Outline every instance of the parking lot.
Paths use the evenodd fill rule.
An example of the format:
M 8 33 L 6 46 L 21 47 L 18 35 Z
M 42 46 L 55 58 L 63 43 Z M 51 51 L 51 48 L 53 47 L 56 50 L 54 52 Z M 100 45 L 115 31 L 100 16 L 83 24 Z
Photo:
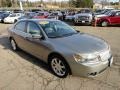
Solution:
M 114 57 L 114 61 L 112 67 L 109 68 L 104 72 L 98 76 L 97 77 L 89 78 L 84 78 L 77 76 L 68 76 L 67 78 L 63 79 L 58 78 L 51 73 L 47 65 L 39 60 L 28 54 L 22 51 L 15 52 L 11 50 L 10 44 L 7 37 L 8 36 L 7 32 L 7 28 L 13 24 L 0 24 L 0 90 L 120 90 L 120 27 L 112 27 L 114 26 L 108 27 L 102 27 L 82 26 L 74 26 L 75 29 L 80 31 L 100 37 L 101 37 L 107 41 L 111 46 L 112 52 Z

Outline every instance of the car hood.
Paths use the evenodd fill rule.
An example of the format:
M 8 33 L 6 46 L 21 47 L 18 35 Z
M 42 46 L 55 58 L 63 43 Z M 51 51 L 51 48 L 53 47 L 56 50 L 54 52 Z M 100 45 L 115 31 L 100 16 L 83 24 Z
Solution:
M 94 36 L 86 34 L 79 34 L 81 33 L 77 34 L 71 36 L 59 38 L 50 39 L 52 43 L 54 46 L 55 47 L 58 49 L 66 49 L 64 50 L 68 49 L 69 50 L 67 51 L 72 50 L 72 52 L 81 53 L 91 53 L 100 52 L 107 49 L 108 47 L 107 43 L 103 40 Z
M 92 14 L 88 13 L 80 13 L 78 14 L 74 15 L 76 16 L 92 16 Z

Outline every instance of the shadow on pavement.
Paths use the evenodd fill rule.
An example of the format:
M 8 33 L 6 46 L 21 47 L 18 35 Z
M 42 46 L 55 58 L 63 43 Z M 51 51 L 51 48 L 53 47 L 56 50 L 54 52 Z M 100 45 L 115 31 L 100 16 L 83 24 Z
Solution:
M 12 50 L 9 40 L 7 36 L 3 36 L 1 37 L 0 35 L 0 45 L 3 46 L 3 49 L 8 49 L 12 51 L 12 52 L 17 54 L 21 57 L 25 59 L 23 60 L 26 60 L 30 62 L 35 65 L 40 66 L 38 67 L 42 68 L 52 74 L 53 74 L 50 69 L 48 65 L 49 64 L 47 64 L 41 60 L 29 54 L 22 50 L 16 51 L 16 52 Z

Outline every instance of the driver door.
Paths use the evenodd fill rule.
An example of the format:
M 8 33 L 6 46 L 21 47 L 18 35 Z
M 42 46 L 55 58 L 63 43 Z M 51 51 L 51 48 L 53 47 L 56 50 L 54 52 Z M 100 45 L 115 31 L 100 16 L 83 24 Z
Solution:
M 28 22 L 27 27 L 27 32 L 28 36 L 29 36 L 31 37 L 26 37 L 26 51 L 33 55 L 34 56 L 36 56 L 38 58 L 43 59 L 43 54 L 45 51 L 44 44 L 44 40 L 43 39 L 39 39 L 35 38 L 37 39 L 33 38 L 32 34 L 33 35 L 34 34 L 38 35 L 36 34 L 40 35 L 41 34 L 42 35 L 41 31 L 38 25 L 34 22 Z

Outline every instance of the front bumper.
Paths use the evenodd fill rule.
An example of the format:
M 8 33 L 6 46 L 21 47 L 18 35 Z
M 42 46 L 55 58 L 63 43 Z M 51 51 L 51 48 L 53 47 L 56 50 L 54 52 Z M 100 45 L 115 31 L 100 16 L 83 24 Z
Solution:
M 4 23 L 14 23 L 14 20 L 8 20 L 4 19 Z
M 75 23 L 82 24 L 91 24 L 92 22 L 93 21 L 85 20 L 75 20 Z
M 100 63 L 92 64 L 87 64 L 77 63 L 77 61 L 75 65 L 75 62 L 73 66 L 72 64 L 71 67 L 72 75 L 78 75 L 76 76 L 80 75 L 78 76 L 88 77 L 92 77 L 97 75 L 104 71 L 105 69 L 112 65 L 113 59 L 112 55 L 108 60 L 102 61 L 98 62 Z

